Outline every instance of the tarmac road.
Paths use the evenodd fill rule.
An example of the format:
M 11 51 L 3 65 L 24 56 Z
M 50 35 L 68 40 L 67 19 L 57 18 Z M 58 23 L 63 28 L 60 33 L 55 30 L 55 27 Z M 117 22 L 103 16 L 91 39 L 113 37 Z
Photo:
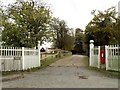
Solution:
M 33 72 L 29 74 L 25 74 L 25 77 L 23 78 L 18 79 L 11 81 L 7 81 L 2 83 L 3 88 L 118 88 L 118 79 L 116 78 L 108 77 L 104 75 L 97 71 L 88 69 L 88 60 L 86 56 L 80 55 L 75 55 L 59 60 L 52 64 L 47 68 L 43 70 L 38 70 L 40 71 Z

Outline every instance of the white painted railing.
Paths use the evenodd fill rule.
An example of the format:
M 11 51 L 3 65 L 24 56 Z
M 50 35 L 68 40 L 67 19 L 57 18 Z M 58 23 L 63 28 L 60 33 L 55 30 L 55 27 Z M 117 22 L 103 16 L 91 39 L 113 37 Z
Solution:
M 7 47 L 1 46 L 0 49 L 0 54 L 1 58 L 0 56 L 1 67 L 2 71 L 6 71 L 19 70 L 23 70 L 35 67 L 39 67 L 41 65 L 40 62 L 40 48 L 36 49 L 27 48 L 21 47 L 23 48 L 13 47 Z M 39 48 L 39 45 L 38 46 Z

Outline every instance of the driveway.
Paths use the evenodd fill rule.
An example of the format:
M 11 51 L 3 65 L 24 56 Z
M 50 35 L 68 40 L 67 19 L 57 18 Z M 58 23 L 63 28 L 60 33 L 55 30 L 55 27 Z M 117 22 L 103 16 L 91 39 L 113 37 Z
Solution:
M 88 58 L 86 56 L 78 55 L 75 55 L 59 60 L 52 64 L 47 68 L 43 70 L 35 71 L 37 72 L 32 72 L 29 74 L 25 74 L 25 77 L 23 78 L 11 81 L 3 82 L 2 84 L 4 89 L 5 88 L 39 88 L 118 88 L 118 79 L 110 77 L 104 76 L 105 75 L 97 71 L 88 69 Z

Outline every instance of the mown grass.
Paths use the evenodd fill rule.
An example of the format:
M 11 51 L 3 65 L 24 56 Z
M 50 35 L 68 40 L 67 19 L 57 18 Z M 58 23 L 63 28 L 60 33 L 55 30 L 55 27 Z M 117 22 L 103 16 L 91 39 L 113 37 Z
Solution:
M 58 60 L 71 56 L 71 54 L 69 55 L 62 55 L 60 56 L 58 55 L 54 57 L 52 56 L 47 58 L 43 60 L 41 60 L 41 66 L 40 67 L 36 67 L 25 70 L 19 70 L 7 71 L 3 71 L 2 74 L 4 76 L 16 74 L 27 73 L 33 72 L 44 69 L 50 65 Z
M 70 56 L 72 55 L 67 55 L 69 56 L 65 56 L 53 58 L 51 57 L 41 61 L 41 67 L 39 68 L 43 69 L 46 68 L 46 67 L 60 59 L 62 59 L 66 57 Z

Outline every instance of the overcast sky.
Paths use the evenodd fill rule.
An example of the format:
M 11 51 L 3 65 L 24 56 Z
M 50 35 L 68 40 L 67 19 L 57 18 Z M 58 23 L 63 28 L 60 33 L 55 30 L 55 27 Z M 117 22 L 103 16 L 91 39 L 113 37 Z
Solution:
M 53 16 L 58 17 L 61 19 L 65 20 L 66 21 L 68 26 L 71 28 L 80 28 L 84 30 L 86 25 L 87 25 L 92 18 L 91 11 L 96 9 L 97 10 L 102 10 L 102 11 L 112 6 L 116 6 L 117 10 L 118 8 L 118 3 L 120 0 L 45 0 L 46 3 L 50 4 L 51 9 L 53 13 Z M 6 5 L 13 2 L 15 0 L 2 0 Z M 39 1 L 41 0 L 36 0 Z
M 91 11 L 95 9 L 99 10 L 103 10 L 102 11 L 112 6 L 116 6 L 117 8 L 118 3 L 120 0 L 45 0 L 50 3 L 51 3 L 51 8 L 53 11 L 54 16 L 59 17 L 62 19 L 63 19 L 67 22 L 69 27 L 73 28 L 77 28 L 77 27 L 82 29 L 84 30 L 86 25 L 87 25 L 92 18 Z

